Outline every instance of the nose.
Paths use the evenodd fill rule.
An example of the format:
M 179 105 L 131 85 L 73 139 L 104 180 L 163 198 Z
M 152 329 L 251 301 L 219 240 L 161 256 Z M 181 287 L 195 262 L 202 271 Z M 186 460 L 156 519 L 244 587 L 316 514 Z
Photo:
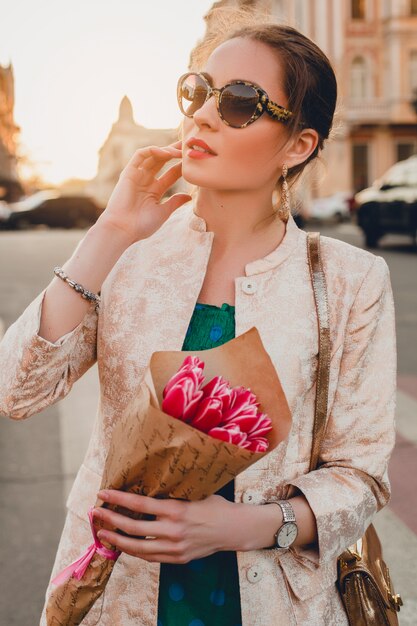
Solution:
M 193 116 L 194 120 L 198 126 L 205 126 L 215 127 L 220 119 L 217 110 L 216 99 L 218 96 L 216 92 L 211 91 L 206 101 L 200 108 L 196 110 Z

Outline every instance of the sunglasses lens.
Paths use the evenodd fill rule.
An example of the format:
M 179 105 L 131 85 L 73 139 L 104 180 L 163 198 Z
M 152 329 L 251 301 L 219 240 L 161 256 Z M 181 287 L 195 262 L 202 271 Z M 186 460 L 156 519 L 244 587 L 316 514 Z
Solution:
M 259 99 L 256 90 L 249 86 L 236 84 L 228 87 L 223 91 L 220 101 L 220 110 L 223 117 L 232 127 L 240 127 L 250 120 L 256 109 Z
M 206 84 L 202 78 L 195 74 L 191 74 L 179 83 L 178 90 L 180 108 L 184 114 L 191 117 L 205 102 L 207 94 L 207 88 Z

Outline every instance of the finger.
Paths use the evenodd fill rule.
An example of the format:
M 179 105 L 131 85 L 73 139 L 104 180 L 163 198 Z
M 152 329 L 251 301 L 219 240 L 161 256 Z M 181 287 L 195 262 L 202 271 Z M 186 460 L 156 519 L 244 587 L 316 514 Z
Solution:
M 134 512 L 143 513 L 159 516 L 166 514 L 167 508 L 174 503 L 168 499 L 159 499 L 138 494 L 124 492 L 120 490 L 105 489 L 107 490 L 98 492 L 98 497 L 106 502 L 119 505 L 128 509 Z
M 173 152 L 166 156 L 162 156 L 160 159 L 157 155 L 148 158 L 142 163 L 140 167 L 143 171 L 143 174 L 150 175 L 156 177 L 157 174 L 161 169 L 169 160 L 174 159 L 182 159 L 182 154 L 179 150 L 177 154 Z M 182 161 L 178 161 L 175 165 L 182 163 Z
M 179 557 L 179 552 L 178 545 L 170 541 L 157 539 L 137 539 L 129 537 L 126 537 L 115 532 L 109 531 L 99 531 L 98 534 L 100 541 L 106 541 L 117 549 L 133 556 L 145 557 L 155 554 L 169 555 L 172 557 Z
M 177 193 L 172 196 L 166 201 L 160 204 L 159 207 L 167 211 L 169 215 L 181 206 L 186 203 L 192 200 L 192 196 L 188 194 L 181 193 Z
M 135 167 L 142 167 L 145 159 L 152 156 L 155 160 L 162 161 L 171 158 L 177 157 L 182 152 L 176 147 L 168 146 L 164 148 L 156 146 L 147 146 L 147 147 L 139 149 L 133 154 L 127 165 L 132 165 Z
M 105 523 L 130 535 L 146 537 L 146 536 L 165 537 L 169 536 L 167 526 L 165 523 L 154 520 L 153 521 L 137 520 L 131 518 L 126 515 L 121 514 L 102 507 L 96 507 L 93 511 L 93 518 L 105 522 Z
M 182 162 L 179 162 L 174 165 L 168 169 L 158 178 L 156 178 L 156 190 L 161 198 L 165 192 L 182 176 Z
M 139 167 L 133 165 L 133 163 L 129 163 L 124 169 L 121 175 L 124 176 L 132 176 L 136 179 L 140 174 L 140 185 L 146 188 L 156 182 L 157 183 L 156 175 L 162 168 L 166 162 L 173 158 L 177 159 L 182 157 L 181 150 L 177 153 L 165 151 L 167 154 L 160 156 L 156 155 L 152 155 L 148 157 L 141 163 Z M 161 195 L 169 188 L 169 184 L 168 187 L 163 187 Z M 178 176 L 173 180 L 177 180 Z

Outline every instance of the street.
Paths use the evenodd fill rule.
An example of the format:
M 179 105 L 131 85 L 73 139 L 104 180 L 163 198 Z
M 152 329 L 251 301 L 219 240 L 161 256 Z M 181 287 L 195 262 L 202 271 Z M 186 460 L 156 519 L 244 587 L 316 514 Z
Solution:
M 0 547 L 3 565 L 1 576 L 0 623 L 9 626 L 35 626 L 39 621 L 46 588 L 65 517 L 65 501 L 86 449 L 96 409 L 99 390 L 97 369 L 94 365 L 75 385 L 66 398 L 31 419 L 19 421 L 0 419 L 0 475 L 1 487 L 0 508 L 1 528 Z M 400 616 L 401 626 L 415 626 L 417 622 L 417 501 L 415 485 L 417 473 L 417 250 L 406 237 L 392 235 L 385 238 L 375 253 L 384 257 L 390 268 L 396 308 L 398 359 L 397 442 L 390 466 L 390 476 L 393 492 L 390 504 L 378 514 L 375 521 L 397 593 L 401 593 L 404 603 Z M 25 308 L 52 279 L 54 266 L 63 264 L 72 253 L 85 230 L 39 230 L 0 233 L 0 334 L 19 317 Z M 362 246 L 362 235 L 354 224 L 345 223 L 334 225 L 309 225 L 306 230 L 320 230 L 321 234 L 342 239 L 354 245 Z

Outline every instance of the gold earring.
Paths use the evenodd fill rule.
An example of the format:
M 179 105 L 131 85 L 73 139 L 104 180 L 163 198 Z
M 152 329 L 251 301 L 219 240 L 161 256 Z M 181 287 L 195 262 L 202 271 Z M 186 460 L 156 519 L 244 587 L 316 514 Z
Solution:
M 288 184 L 286 179 L 288 171 L 288 168 L 286 164 L 283 164 L 282 170 L 282 174 L 283 180 L 281 190 L 281 200 L 280 205 L 277 212 L 279 217 L 285 222 L 287 222 L 290 214 L 290 206 L 289 191 Z

